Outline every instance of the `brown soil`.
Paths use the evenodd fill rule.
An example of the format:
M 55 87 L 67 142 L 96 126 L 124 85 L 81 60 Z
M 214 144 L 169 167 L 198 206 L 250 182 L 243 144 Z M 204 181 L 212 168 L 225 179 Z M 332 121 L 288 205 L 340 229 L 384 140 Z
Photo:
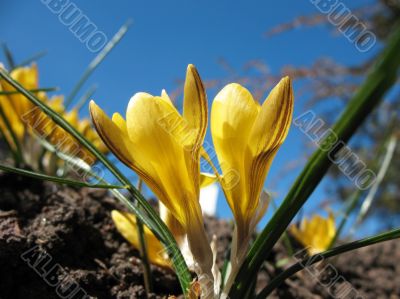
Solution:
M 11 175 L 1 174 L 0 179 L 0 299 L 44 299 L 60 298 L 59 294 L 69 298 L 95 298 L 145 298 L 141 262 L 136 251 L 121 238 L 108 215 L 112 209 L 121 209 L 118 203 L 103 190 L 73 189 Z M 400 298 L 400 243 L 396 240 L 344 255 L 332 262 L 339 274 L 357 290 L 361 298 Z M 329 292 L 342 290 L 345 282 L 337 283 L 330 287 L 323 286 L 312 276 L 304 271 L 286 283 L 270 298 L 330 298 Z M 152 266 L 154 293 L 149 298 L 164 298 L 168 295 L 180 293 L 179 285 L 174 274 L 158 267 Z M 216 233 L 219 238 L 218 250 L 221 262 L 231 238 L 231 225 L 225 221 L 207 218 L 206 225 L 209 233 Z M 258 276 L 258 288 L 267 282 L 270 276 L 279 271 L 268 265 Z M 279 245 L 270 260 L 277 260 L 284 256 L 284 250 Z

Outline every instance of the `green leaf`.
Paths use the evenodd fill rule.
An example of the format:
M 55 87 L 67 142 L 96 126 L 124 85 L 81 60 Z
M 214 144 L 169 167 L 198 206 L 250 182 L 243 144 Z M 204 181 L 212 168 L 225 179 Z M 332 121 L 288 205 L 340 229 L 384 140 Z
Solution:
M 15 61 L 11 52 L 5 43 L 3 43 L 2 46 L 3 52 L 7 61 L 8 66 L 11 70 L 15 68 Z
M 147 295 L 148 297 L 153 291 L 153 284 L 151 272 L 150 263 L 148 256 L 148 250 L 147 243 L 145 237 L 144 227 L 142 222 L 138 219 L 137 218 L 136 225 L 139 237 L 140 251 L 141 258 L 143 266 L 143 270 L 144 282 Z M 137 188 L 140 193 L 142 190 L 143 181 L 139 178 L 138 184 Z
M 397 133 L 392 135 L 387 145 L 387 150 L 384 156 L 375 181 L 368 193 L 361 206 L 360 211 L 355 223 L 354 229 L 356 229 L 362 222 L 368 213 L 379 187 L 383 180 L 391 164 L 397 143 Z
M 247 289 L 256 275 L 260 266 L 270 253 L 273 247 L 284 232 L 292 220 L 318 185 L 328 170 L 332 163 L 327 155 L 327 152 L 319 148 L 314 153 L 292 186 L 280 207 L 272 217 L 254 243 L 251 248 L 235 280 L 235 282 L 229 294 L 230 299 L 239 299 L 243 297 Z M 380 102 L 384 95 L 391 87 L 395 83 L 400 62 L 400 26 L 397 26 L 387 45 L 381 54 L 376 64 L 362 85 L 353 97 L 336 123 L 333 127 L 331 133 L 326 136 L 325 140 L 329 140 L 335 135 L 345 144 L 356 131 L 366 118 Z M 338 152 L 342 147 L 336 146 L 334 151 L 330 153 L 333 155 Z
M 0 170 L 9 172 L 37 179 L 42 180 L 54 182 L 71 186 L 82 187 L 96 188 L 105 189 L 125 189 L 129 186 L 114 185 L 108 184 L 93 184 L 80 181 L 62 178 L 55 176 L 46 175 L 31 171 L 19 168 L 4 165 L 0 164 Z
M 346 252 L 350 251 L 382 242 L 400 238 L 400 229 L 398 228 L 390 231 L 367 238 L 342 245 L 332 249 L 312 256 L 304 259 L 296 263 L 284 271 L 279 274 L 271 280 L 269 284 L 257 295 L 256 299 L 264 299 L 268 297 L 272 292 L 275 289 L 288 278 L 309 266 L 326 259 L 332 257 L 342 254 Z
M 78 93 L 86 81 L 94 71 L 107 56 L 112 50 L 121 40 L 127 32 L 132 22 L 131 20 L 128 20 L 119 30 L 100 52 L 91 62 L 74 88 L 68 97 L 66 98 L 65 105 L 66 109 L 71 104 Z
M 118 197 L 127 208 L 139 218 L 155 235 L 162 242 L 168 253 L 174 266 L 182 288 L 183 292 L 186 293 L 189 287 L 191 280 L 191 276 L 185 261 L 173 236 L 163 221 L 142 195 L 131 183 L 121 171 L 109 160 L 89 141 L 83 136 L 69 123 L 52 109 L 28 91 L 10 76 L 4 69 L 0 69 L 0 76 L 22 94 L 30 101 L 37 106 L 57 124 L 66 131 L 85 147 L 91 153 L 123 184 L 128 186 L 128 190 L 135 200 L 137 200 L 141 209 L 138 209 L 135 204 L 123 197 Z
M 34 93 L 41 92 L 51 92 L 56 91 L 59 89 L 56 87 L 53 87 L 49 88 L 45 88 L 31 89 L 28 91 Z M 14 90 L 16 91 L 0 91 L 0 95 L 7 95 L 18 94 L 21 92 Z
M 334 246 L 336 242 L 339 238 L 348 220 L 350 215 L 356 208 L 363 197 L 364 193 L 362 189 L 358 189 L 353 192 L 349 199 L 345 201 L 348 202 L 346 209 L 343 214 L 340 223 L 333 239 L 329 247 L 330 249 Z M 383 141 L 378 147 L 375 155 L 378 158 L 374 160 L 370 166 L 370 169 L 376 173 L 378 171 L 381 164 L 384 159 L 382 157 L 387 156 L 387 150 L 386 150 L 396 128 L 396 117 L 394 113 L 389 124 L 387 129 L 384 135 Z M 354 224 L 350 231 L 350 235 L 355 229 Z M 360 216 L 359 214 L 357 218 Z
M 15 68 L 22 67 L 32 63 L 33 62 L 35 62 L 46 55 L 47 53 L 46 51 L 43 51 L 39 52 L 26 59 L 14 67 Z

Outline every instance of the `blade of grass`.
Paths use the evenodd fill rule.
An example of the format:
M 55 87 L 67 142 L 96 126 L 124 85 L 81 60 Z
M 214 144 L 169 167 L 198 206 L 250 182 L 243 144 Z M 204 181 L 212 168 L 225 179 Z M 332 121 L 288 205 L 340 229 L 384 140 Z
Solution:
M 15 152 L 15 156 L 16 160 L 15 163 L 17 166 L 22 163 L 23 163 L 24 159 L 22 149 L 19 141 L 4 111 L 2 106 L 0 104 L 0 117 L 2 120 L 11 138 L 13 143 L 14 143 L 15 149 L 11 150 Z
M 357 228 L 365 218 L 371 206 L 379 187 L 385 176 L 392 160 L 395 150 L 397 143 L 397 137 L 394 133 L 391 137 L 387 146 L 387 150 L 375 181 L 368 193 L 361 206 L 360 211 L 356 220 L 353 228 L 350 234 L 354 233 Z
M 22 67 L 27 65 L 33 62 L 35 62 L 46 55 L 47 53 L 46 51 L 42 51 L 40 52 L 39 52 L 26 59 L 20 63 L 15 66 L 14 68 Z
M 11 70 L 15 68 L 15 61 L 11 52 L 8 47 L 4 42 L 2 45 L 3 52 L 5 56 L 9 69 L 11 69 Z
M 61 151 L 56 147 L 45 139 L 39 136 L 35 136 L 38 142 L 42 145 L 44 150 L 55 154 L 55 156 L 73 166 L 73 167 L 77 167 L 82 170 L 88 172 L 91 168 L 91 166 L 83 160 L 77 157 Z
M 127 32 L 132 22 L 131 20 L 128 20 L 119 30 L 100 52 L 91 62 L 76 85 L 75 86 L 68 97 L 66 99 L 65 103 L 65 107 L 68 108 L 70 104 L 71 104 L 81 88 L 86 81 L 94 71 L 107 56 L 112 50 L 121 40 Z
M 36 178 L 34 179 L 49 181 L 76 187 L 87 187 L 91 188 L 110 189 L 127 189 L 129 186 L 114 185 L 106 184 L 92 184 L 80 181 L 62 178 L 56 176 L 52 176 L 31 171 L 6 165 L 0 164 L 0 170 L 9 172 L 29 177 Z
M 52 87 L 48 88 L 44 88 L 32 89 L 28 91 L 34 93 L 41 92 L 51 92 L 59 90 L 57 87 Z M 0 95 L 7 95 L 18 94 L 21 92 L 14 90 L 16 91 L 0 91 Z
M 302 260 L 293 265 L 278 275 L 257 295 L 256 299 L 264 299 L 268 297 L 272 292 L 275 289 L 287 279 L 296 273 L 316 263 L 326 259 L 332 257 L 354 250 L 364 247 L 391 240 L 400 238 L 400 229 L 398 228 L 387 232 L 363 239 L 359 240 L 339 246 L 330 250 L 312 256 Z
M 293 247 L 291 243 L 291 241 L 287 232 L 285 231 L 282 235 L 282 237 L 283 243 L 287 251 L 287 254 L 290 256 L 292 256 L 294 252 Z M 271 204 L 274 211 L 274 213 L 277 209 L 278 208 L 276 203 L 273 197 L 271 195 Z
M 25 89 L 7 73 L 4 69 L 0 69 L 0 76 L 4 78 L 8 83 L 18 90 L 29 100 L 34 104 L 42 109 L 42 111 L 46 114 L 58 125 L 65 130 L 93 154 L 121 183 L 128 186 L 128 190 L 135 200 L 137 200 L 143 211 L 138 210 L 133 203 L 125 198 L 119 198 L 127 207 L 134 214 L 160 239 L 167 251 L 171 259 L 174 266 L 183 291 L 186 294 L 191 281 L 191 276 L 185 261 L 173 236 L 159 216 L 142 195 L 131 183 L 121 171 L 111 162 L 89 141 L 83 136 L 71 125 L 53 110 L 48 106 L 37 98 L 31 93 Z
M 314 153 L 292 186 L 280 207 L 272 217 L 252 246 L 237 276 L 229 294 L 230 299 L 238 299 L 243 297 L 247 289 L 262 263 L 269 255 L 273 247 L 292 220 L 325 175 L 332 163 L 328 156 L 328 153 L 319 148 Z M 366 118 L 380 102 L 383 96 L 395 82 L 397 77 L 397 73 L 400 63 L 400 27 L 399 24 L 389 40 L 387 45 L 381 54 L 376 64 L 359 90 L 355 94 L 334 126 L 331 133 L 327 135 L 325 140 L 331 140 L 335 134 L 338 139 L 346 143 Z M 338 152 L 342 147 L 337 145 L 331 153 L 333 155 Z
M 146 291 L 146 297 L 148 298 L 151 293 L 153 288 L 152 283 L 152 279 L 150 267 L 150 263 L 148 257 L 148 250 L 147 243 L 145 237 L 144 227 L 142 222 L 138 219 L 137 218 L 136 224 L 139 237 L 140 249 L 141 258 L 143 266 L 144 278 L 145 287 Z M 140 193 L 142 192 L 142 186 L 143 182 L 139 178 L 137 188 Z
M 337 230 L 336 231 L 335 236 L 330 244 L 329 249 L 333 247 L 340 236 L 342 231 L 344 228 L 348 220 L 350 215 L 356 208 L 360 202 L 364 193 L 363 190 L 357 189 L 348 200 L 349 202 Z M 396 127 L 396 116 L 394 113 L 392 117 L 384 136 L 383 141 L 378 147 L 376 151 L 376 155 L 378 158 L 373 161 L 373 165 L 369 168 L 375 172 L 378 170 L 382 160 L 381 157 L 385 156 L 385 151 Z M 350 233 L 351 235 L 351 228 Z

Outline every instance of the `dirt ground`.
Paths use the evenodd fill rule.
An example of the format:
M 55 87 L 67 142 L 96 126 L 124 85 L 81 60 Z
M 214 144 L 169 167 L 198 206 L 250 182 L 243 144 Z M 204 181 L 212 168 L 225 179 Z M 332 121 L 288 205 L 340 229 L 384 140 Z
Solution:
M 145 298 L 141 262 L 136 251 L 118 234 L 110 218 L 110 210 L 123 208 L 104 190 L 75 189 L 7 174 L 0 174 L 0 299 L 87 298 Z M 312 273 L 303 271 L 280 287 L 270 298 L 400 298 L 400 241 L 392 241 L 343 255 L 339 258 L 317 266 Z M 169 294 L 179 295 L 180 289 L 175 275 L 167 270 L 152 265 L 154 292 L 150 298 L 165 298 Z M 207 218 L 206 227 L 210 234 L 217 234 L 219 241 L 218 249 L 220 264 L 231 238 L 231 225 L 227 221 Z M 278 246 L 258 278 L 258 288 L 262 287 L 270 278 L 281 270 L 270 265 L 285 256 L 285 251 L 282 246 Z M 327 265 L 332 265 L 337 272 L 320 271 Z M 359 297 L 344 296 L 351 285 L 353 294 Z M 333 277 L 337 277 L 337 282 L 329 284 Z

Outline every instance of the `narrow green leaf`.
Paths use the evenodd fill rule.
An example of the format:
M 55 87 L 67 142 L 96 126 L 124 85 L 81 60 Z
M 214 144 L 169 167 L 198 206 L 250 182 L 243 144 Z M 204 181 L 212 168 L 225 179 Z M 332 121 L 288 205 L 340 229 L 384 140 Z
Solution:
M 93 184 L 80 181 L 62 178 L 55 176 L 47 175 L 19 168 L 4 165 L 0 164 L 0 170 L 9 172 L 37 179 L 42 180 L 54 182 L 71 186 L 82 187 L 96 188 L 105 189 L 127 189 L 129 186 L 114 185 L 108 184 Z
M 143 268 L 144 280 L 147 297 L 152 293 L 153 287 L 153 283 L 151 273 L 150 264 L 148 256 L 148 250 L 147 243 L 145 237 L 144 227 L 142 222 L 138 219 L 137 218 L 136 224 L 139 237 L 140 251 Z M 142 187 L 143 181 L 139 178 L 138 184 L 137 188 L 139 192 L 142 192 Z
M 237 276 L 234 284 L 229 294 L 230 299 L 239 299 L 243 297 L 252 280 L 255 276 L 260 266 L 270 253 L 273 247 L 292 220 L 325 175 L 332 163 L 326 152 L 319 148 L 314 153 L 309 160 L 305 167 L 292 186 L 280 207 L 272 217 L 254 243 L 249 252 Z M 391 87 L 395 83 L 400 62 L 400 26 L 397 26 L 387 45 L 381 54 L 376 64 L 364 83 L 355 94 L 334 126 L 331 133 L 326 136 L 325 140 L 331 140 L 335 134 L 345 144 L 366 118 L 380 102 L 383 96 Z M 342 147 L 337 145 L 331 155 L 337 153 Z
M 51 92 L 59 90 L 57 87 L 52 87 L 48 88 L 44 88 L 32 89 L 28 91 L 34 93 L 41 92 Z M 6 95 L 19 94 L 20 92 L 16 90 L 14 91 L 0 91 L 0 95 Z
M 186 293 L 189 287 L 191 280 L 191 276 L 185 261 L 173 236 L 159 216 L 142 195 L 131 183 L 121 171 L 117 168 L 115 164 L 111 162 L 89 141 L 83 136 L 71 125 L 53 110 L 20 85 L 17 81 L 10 77 L 4 69 L 0 69 L 0 76 L 16 89 L 35 105 L 41 108 L 43 112 L 51 118 L 55 123 L 68 132 L 75 138 L 97 158 L 100 162 L 104 164 L 111 173 L 123 184 L 128 186 L 128 190 L 143 210 L 139 210 L 133 203 L 125 198 L 118 197 L 127 208 L 137 216 L 162 242 L 170 257 L 174 266 L 182 288 L 183 292 Z
M 22 67 L 30 64 L 37 61 L 41 58 L 45 56 L 47 53 L 46 51 L 43 51 L 39 52 L 26 59 L 14 67 L 15 68 Z
M 65 103 L 66 109 L 71 104 L 81 88 L 89 77 L 100 64 L 107 56 L 112 50 L 121 40 L 127 32 L 132 22 L 131 20 L 128 20 L 119 30 L 100 52 L 91 62 L 76 85 L 75 86 L 70 94 L 66 99 Z
M 11 69 L 11 70 L 15 68 L 15 61 L 11 52 L 5 43 L 3 43 L 2 46 L 3 52 L 5 56 L 9 69 Z
M 320 253 L 304 259 L 296 263 L 284 271 L 279 274 L 274 278 L 270 282 L 257 296 L 256 299 L 264 299 L 268 297 L 272 292 L 288 278 L 300 271 L 316 263 L 326 259 L 332 257 L 354 250 L 364 247 L 391 240 L 400 238 L 400 229 L 398 228 L 390 231 L 367 238 L 359 240 L 339 246 L 330 250 Z
M 374 183 L 368 193 L 361 206 L 360 212 L 356 220 L 354 229 L 356 229 L 362 222 L 366 216 L 371 206 L 379 187 L 385 176 L 390 166 L 395 150 L 397 143 L 397 137 L 395 133 L 391 137 L 387 146 L 387 150 L 385 154 L 380 168 L 378 172 L 377 177 Z
M 336 242 L 339 238 L 347 222 L 351 213 L 355 210 L 362 199 L 364 194 L 363 190 L 357 189 L 351 196 L 348 200 L 348 204 L 346 209 L 343 215 L 337 230 L 336 231 L 335 236 L 332 241 L 329 247 L 330 249 L 334 246 Z M 375 159 L 370 167 L 370 169 L 376 173 L 378 170 L 383 160 L 382 157 L 386 156 L 385 152 L 387 147 L 394 132 L 396 128 L 396 117 L 395 113 L 394 113 L 389 124 L 387 129 L 384 135 L 383 142 L 379 145 L 377 149 L 376 154 L 377 159 Z M 353 224 L 353 228 L 350 229 L 350 236 L 352 233 L 352 231 L 356 231 Z

